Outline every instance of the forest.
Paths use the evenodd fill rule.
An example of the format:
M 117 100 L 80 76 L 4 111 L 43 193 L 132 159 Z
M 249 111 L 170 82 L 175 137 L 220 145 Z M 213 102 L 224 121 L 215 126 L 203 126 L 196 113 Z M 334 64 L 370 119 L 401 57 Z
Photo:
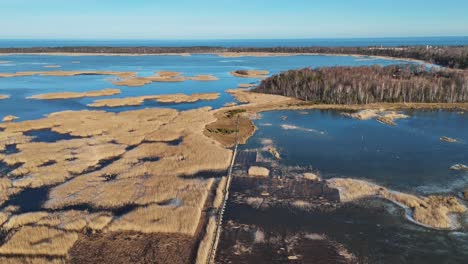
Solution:
M 345 67 L 327 67 L 314 69 L 306 68 L 286 71 L 263 80 L 253 91 L 261 93 L 276 94 L 296 98 L 314 103 L 335 104 L 365 104 L 386 102 L 391 103 L 423 103 L 451 103 L 468 102 L 468 72 L 443 69 L 428 69 L 420 65 L 394 65 L 385 67 L 379 66 Z
M 307 53 L 330 54 L 382 56 L 421 60 L 431 63 L 450 68 L 459 69 L 468 69 L 468 46 L 413 46 L 391 47 L 274 47 L 270 48 L 252 47 L 234 47 L 230 48 L 220 47 L 205 47 L 201 46 L 187 47 L 84 47 L 46 47 L 24 48 L 0 48 L 0 53 L 42 53 L 47 52 L 58 53 L 62 52 L 81 53 L 113 53 L 122 54 L 126 53 L 141 54 L 176 53 L 209 53 L 232 52 L 256 52 L 279 53 Z

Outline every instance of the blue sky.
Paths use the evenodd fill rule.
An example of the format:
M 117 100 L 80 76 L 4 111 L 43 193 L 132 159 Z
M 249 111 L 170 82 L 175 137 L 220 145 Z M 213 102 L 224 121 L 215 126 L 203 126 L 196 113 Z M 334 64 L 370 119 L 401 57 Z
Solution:
M 468 36 L 468 0 L 460 0 L 311 0 L 168 0 L 164 1 L 146 0 L 0 0 L 0 38 L 38 38 L 145 39 L 207 39 L 252 38 L 329 38 L 374 37 L 437 36 Z

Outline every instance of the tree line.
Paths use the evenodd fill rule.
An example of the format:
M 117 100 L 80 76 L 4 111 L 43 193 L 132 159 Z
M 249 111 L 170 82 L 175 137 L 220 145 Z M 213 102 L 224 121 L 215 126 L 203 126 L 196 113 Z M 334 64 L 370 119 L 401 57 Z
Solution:
M 314 69 L 308 68 L 286 71 L 263 80 L 253 91 L 255 92 L 282 95 L 316 103 L 335 104 L 365 104 L 386 102 L 395 103 L 423 102 L 428 103 L 445 103 L 468 102 L 468 72 L 464 71 L 428 69 L 420 65 L 394 65 L 385 67 L 379 66 L 345 67 L 327 67 Z
M 353 54 L 358 55 L 381 56 L 422 60 L 431 63 L 446 67 L 457 69 L 468 69 L 468 46 L 419 46 L 385 47 L 273 47 L 269 48 L 251 47 L 230 47 L 232 48 L 199 46 L 189 47 L 89 47 L 84 46 L 80 47 L 44 47 L 22 48 L 0 48 L 0 53 L 58 53 L 62 52 L 81 53 L 114 53 L 121 54 L 125 53 L 144 54 L 175 53 L 208 53 L 231 52 L 257 52 L 280 53 L 307 53 L 330 54 Z

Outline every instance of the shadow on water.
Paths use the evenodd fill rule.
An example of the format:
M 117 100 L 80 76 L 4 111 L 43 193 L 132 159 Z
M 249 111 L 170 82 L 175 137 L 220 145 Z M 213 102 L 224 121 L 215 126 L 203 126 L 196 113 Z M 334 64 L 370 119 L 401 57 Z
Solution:
M 50 129 L 42 129 L 40 130 L 34 130 L 23 133 L 27 136 L 29 136 L 33 137 L 32 142 L 44 142 L 48 143 L 55 142 L 61 140 L 68 140 L 80 137 L 76 137 L 69 134 L 63 134 L 55 132 Z
M 51 188 L 49 185 L 48 187 L 44 187 L 31 189 L 26 189 L 15 195 L 8 200 L 4 206 L 16 206 L 19 208 L 18 211 L 19 213 L 34 212 L 42 210 L 42 206 L 48 198 L 48 195 Z
M 387 201 L 378 199 L 367 199 L 354 203 L 342 204 L 331 210 L 324 210 L 320 207 L 309 210 L 300 209 L 282 204 L 273 203 L 266 207 L 258 209 L 244 203 L 235 198 L 228 201 L 225 217 L 225 223 L 232 222 L 259 228 L 266 234 L 283 234 L 283 236 L 292 236 L 296 234 L 323 234 L 330 240 L 341 244 L 359 260 L 366 260 L 365 263 L 465 263 L 468 258 L 468 234 L 461 232 L 454 232 L 433 230 L 418 226 L 405 219 L 403 209 Z M 247 181 L 240 181 L 235 178 L 231 189 L 232 197 L 236 197 L 240 194 L 256 195 L 255 191 L 264 185 L 251 180 Z M 229 253 L 232 249 L 226 248 L 235 244 L 233 240 L 238 239 L 238 231 L 227 228 L 224 233 L 221 241 L 220 252 L 229 259 L 238 259 Z M 259 254 L 277 254 L 276 252 L 258 251 L 259 247 L 254 245 L 252 254 L 243 259 L 245 263 L 266 263 L 262 261 L 258 262 Z M 315 248 L 308 248 L 316 245 L 301 242 L 297 252 L 315 252 Z M 280 195 L 272 193 L 277 201 L 288 196 L 286 191 Z M 304 259 L 307 264 L 310 259 Z M 304 258 L 307 254 L 303 253 Z

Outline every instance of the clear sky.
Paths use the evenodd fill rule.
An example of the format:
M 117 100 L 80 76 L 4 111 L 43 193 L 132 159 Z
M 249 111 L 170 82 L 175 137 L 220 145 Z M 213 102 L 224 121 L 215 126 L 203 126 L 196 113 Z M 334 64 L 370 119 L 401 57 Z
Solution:
M 0 38 L 81 38 L 104 39 L 198 39 L 273 38 L 329 38 L 374 37 L 437 36 L 468 36 L 468 0 L 285 0 L 124 0 L 0 0 Z

